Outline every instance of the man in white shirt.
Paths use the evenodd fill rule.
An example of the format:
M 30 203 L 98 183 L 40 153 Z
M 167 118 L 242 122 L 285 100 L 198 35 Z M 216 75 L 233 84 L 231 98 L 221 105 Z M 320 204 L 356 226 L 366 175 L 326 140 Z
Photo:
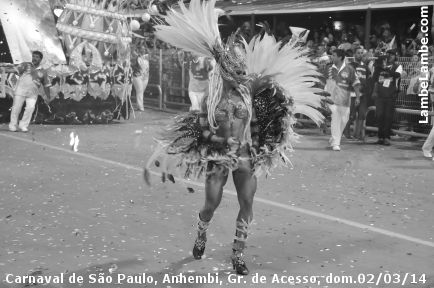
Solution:
M 340 151 L 341 136 L 348 121 L 350 112 L 350 93 L 353 88 L 356 94 L 355 105 L 358 106 L 360 102 L 360 82 L 353 67 L 345 64 L 345 52 L 340 49 L 336 49 L 333 53 L 332 58 L 334 63 L 328 70 L 328 77 L 325 90 L 331 94 L 331 98 L 335 104 L 329 106 L 332 113 L 331 120 L 331 137 L 329 142 L 332 147 L 333 151 Z
M 32 62 L 24 62 L 14 68 L 8 69 L 8 72 L 15 72 L 19 74 L 19 79 L 14 92 L 14 97 L 9 126 L 9 130 L 13 132 L 17 131 L 17 126 L 23 132 L 27 132 L 35 107 L 39 93 L 39 88 L 43 85 L 46 96 L 50 99 L 50 92 L 49 88 L 51 85 L 46 72 L 40 65 L 44 55 L 39 51 L 32 51 Z M 18 119 L 25 101 L 26 104 L 25 111 L 21 120 L 18 125 Z
M 213 60 L 202 56 L 193 56 L 190 62 L 190 69 L 189 74 L 190 78 L 189 85 L 189 96 L 191 103 L 190 111 L 199 111 L 203 100 L 209 93 L 209 84 L 210 74 L 213 69 Z

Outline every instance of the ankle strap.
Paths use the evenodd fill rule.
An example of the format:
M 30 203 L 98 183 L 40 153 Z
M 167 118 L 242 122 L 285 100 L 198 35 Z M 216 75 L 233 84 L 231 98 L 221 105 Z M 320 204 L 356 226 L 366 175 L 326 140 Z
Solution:
M 236 231 L 239 232 L 240 232 L 245 235 L 245 238 L 247 238 L 247 235 L 249 232 L 250 225 L 252 224 L 253 220 L 246 221 L 243 219 L 240 220 L 242 221 L 236 221 Z
M 205 221 L 201 220 L 200 213 L 198 215 L 198 231 L 200 235 L 204 234 L 207 230 L 209 226 L 210 222 L 211 221 Z

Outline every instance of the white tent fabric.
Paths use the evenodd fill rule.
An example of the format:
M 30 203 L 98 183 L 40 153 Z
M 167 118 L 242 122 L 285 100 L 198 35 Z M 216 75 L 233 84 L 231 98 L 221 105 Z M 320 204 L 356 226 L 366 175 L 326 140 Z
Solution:
M 1 11 L 0 16 L 1 24 L 7 39 L 12 58 L 14 63 L 19 63 L 27 61 L 31 61 L 31 51 L 38 50 L 44 54 L 44 58 L 42 64 L 43 67 L 48 67 L 54 64 L 63 64 L 67 62 L 60 42 L 58 38 L 58 34 L 55 26 L 54 19 L 48 0 L 0 0 Z

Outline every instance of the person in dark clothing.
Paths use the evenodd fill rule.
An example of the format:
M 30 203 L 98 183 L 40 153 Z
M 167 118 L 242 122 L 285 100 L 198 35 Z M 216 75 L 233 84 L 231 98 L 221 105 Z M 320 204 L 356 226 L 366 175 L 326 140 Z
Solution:
M 396 50 L 388 50 L 386 56 L 379 59 L 384 61 L 375 68 L 374 77 L 375 84 L 372 96 L 375 100 L 377 121 L 378 125 L 378 139 L 377 144 L 389 146 L 390 144 L 390 138 L 393 115 L 396 100 L 399 89 L 401 75 L 403 70 L 402 66 L 395 63 L 396 59 Z

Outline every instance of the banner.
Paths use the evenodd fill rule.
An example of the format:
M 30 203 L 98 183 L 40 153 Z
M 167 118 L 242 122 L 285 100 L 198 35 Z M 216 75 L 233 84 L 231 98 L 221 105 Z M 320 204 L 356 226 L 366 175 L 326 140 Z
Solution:
M 46 68 L 55 64 L 66 64 L 66 59 L 61 44 L 58 38 L 58 34 L 56 29 L 53 15 L 48 0 L 0 0 L 1 11 L 0 16 L 1 23 L 8 42 L 10 52 L 14 63 L 31 62 L 31 52 L 35 50 L 41 51 L 44 55 L 44 57 L 41 65 Z

